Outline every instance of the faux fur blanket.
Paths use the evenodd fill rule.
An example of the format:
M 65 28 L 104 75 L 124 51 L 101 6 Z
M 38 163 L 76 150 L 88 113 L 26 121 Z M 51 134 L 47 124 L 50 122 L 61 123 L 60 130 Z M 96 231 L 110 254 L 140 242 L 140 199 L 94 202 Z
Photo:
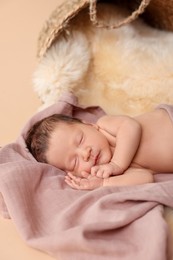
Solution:
M 57 103 L 33 116 L 26 125 L 16 142 L 7 145 L 0 150 L 0 191 L 2 195 L 1 211 L 5 217 L 11 217 L 21 235 L 28 245 L 46 252 L 55 257 L 66 260 L 81 260 L 88 259 L 93 260 L 102 259 L 113 260 L 117 259 L 130 260 L 167 260 L 167 239 L 168 231 L 166 223 L 163 217 L 163 205 L 173 207 L 173 174 L 157 176 L 156 183 L 140 185 L 131 187 L 104 187 L 91 191 L 82 191 L 71 189 L 64 181 L 64 172 L 52 166 L 42 163 L 38 163 L 27 150 L 24 139 L 26 132 L 31 125 L 38 120 L 51 114 L 60 112 L 78 117 L 93 122 L 104 112 L 98 108 L 85 108 L 78 107 L 75 97 L 69 94 L 61 99 Z

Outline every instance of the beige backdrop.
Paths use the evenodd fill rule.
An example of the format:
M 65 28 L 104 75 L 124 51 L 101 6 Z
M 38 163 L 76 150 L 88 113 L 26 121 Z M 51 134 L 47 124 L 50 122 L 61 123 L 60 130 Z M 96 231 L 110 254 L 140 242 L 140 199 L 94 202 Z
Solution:
M 36 65 L 36 50 L 38 34 L 45 20 L 59 3 L 64 0 L 0 0 L 0 88 L 1 92 L 0 97 L 0 118 L 1 122 L 0 137 L 0 146 L 4 145 L 15 140 L 24 124 L 33 113 L 35 113 L 40 105 L 40 102 L 37 96 L 32 89 L 32 75 Z M 28 259 L 37 260 L 49 260 L 53 258 L 36 250 L 28 248 L 20 237 L 12 221 L 10 220 L 5 220 L 0 217 L 0 260 L 7 260 Z
M 36 94 L 32 88 L 32 75 L 36 65 L 36 51 L 38 34 L 45 20 L 59 3 L 64 0 L 0 0 L 0 88 L 1 92 L 0 99 L 0 118 L 1 122 L 0 139 L 0 144 L 1 146 L 15 140 L 26 121 L 38 108 L 40 104 L 40 102 Z

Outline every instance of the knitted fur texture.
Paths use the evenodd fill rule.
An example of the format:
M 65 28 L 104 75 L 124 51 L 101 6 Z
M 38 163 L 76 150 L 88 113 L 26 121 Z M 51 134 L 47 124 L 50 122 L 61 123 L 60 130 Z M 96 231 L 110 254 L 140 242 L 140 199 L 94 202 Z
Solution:
M 99 105 L 107 112 L 111 114 L 123 114 L 134 115 L 148 111 L 160 103 L 164 103 L 173 104 L 173 33 L 155 29 L 147 25 L 139 19 L 132 23 L 118 29 L 112 30 L 94 27 L 89 20 L 88 14 L 88 10 L 83 10 L 74 18 L 71 21 L 63 32 L 48 50 L 39 63 L 34 73 L 33 81 L 35 90 L 38 94 L 43 103 L 43 107 L 49 106 L 57 101 L 61 93 L 68 90 L 74 93 L 79 99 L 80 104 L 87 105 Z M 126 11 L 122 9 L 116 8 L 110 4 L 100 4 L 98 7 L 98 18 L 109 23 L 114 23 L 120 19 L 124 19 L 127 15 Z

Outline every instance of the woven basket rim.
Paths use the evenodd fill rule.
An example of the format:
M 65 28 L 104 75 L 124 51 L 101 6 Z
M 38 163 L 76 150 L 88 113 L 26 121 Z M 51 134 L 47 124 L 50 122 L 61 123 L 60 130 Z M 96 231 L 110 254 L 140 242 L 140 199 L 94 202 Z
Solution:
M 144 12 L 145 9 L 149 4 L 151 0 L 141 0 L 141 2 L 138 8 L 134 11 L 126 18 L 122 21 L 121 21 L 116 24 L 112 25 L 108 25 L 98 21 L 97 18 L 97 11 L 96 4 L 98 0 L 66 0 L 54 10 L 48 19 L 45 23 L 41 32 L 40 33 L 38 41 L 38 49 L 37 54 L 38 58 L 41 58 L 44 54 L 61 32 L 68 24 L 71 19 L 83 9 L 87 6 L 88 6 L 91 21 L 95 26 L 109 29 L 113 29 L 118 28 L 135 20 L 140 14 Z
M 38 38 L 37 55 L 38 58 L 41 58 L 50 47 L 54 39 L 58 37 L 59 35 L 65 28 L 71 19 L 87 6 L 89 5 L 90 0 L 67 0 L 58 6 L 56 8 L 45 22 L 41 31 Z

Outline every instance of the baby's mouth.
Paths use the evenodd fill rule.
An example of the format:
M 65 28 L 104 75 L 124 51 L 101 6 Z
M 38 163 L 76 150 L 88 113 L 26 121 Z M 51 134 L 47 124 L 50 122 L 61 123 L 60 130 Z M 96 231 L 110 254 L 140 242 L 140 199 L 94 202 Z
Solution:
M 95 156 L 94 161 L 94 165 L 97 165 L 98 164 L 100 152 Z

